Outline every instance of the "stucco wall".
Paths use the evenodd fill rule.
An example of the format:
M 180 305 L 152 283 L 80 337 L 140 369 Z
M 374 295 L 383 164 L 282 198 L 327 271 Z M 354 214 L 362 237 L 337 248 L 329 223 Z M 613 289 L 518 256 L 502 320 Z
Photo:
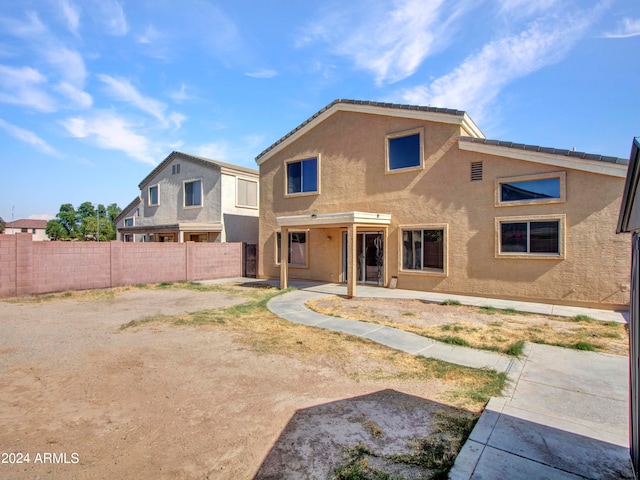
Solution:
M 218 167 L 208 168 L 177 156 L 143 186 L 142 184 L 139 226 L 149 226 L 182 223 L 217 223 L 221 221 L 221 175 Z M 201 207 L 184 207 L 184 181 L 202 180 L 203 191 Z M 149 186 L 159 185 L 159 206 L 149 206 Z M 180 163 L 180 173 L 172 175 L 172 166 Z
M 223 231 L 221 234 L 221 241 L 236 242 L 245 242 L 251 244 L 257 244 L 258 240 L 258 219 L 259 211 L 258 207 L 253 208 L 249 207 L 242 207 L 237 205 L 237 178 L 242 178 L 258 182 L 258 178 L 251 178 L 249 175 L 236 177 L 236 176 L 223 173 L 221 179 L 221 205 L 223 221 Z
M 398 276 L 397 288 L 414 289 L 595 306 L 610 308 L 628 304 L 629 238 L 615 235 L 616 223 L 625 179 L 460 150 L 458 146 L 459 126 L 408 119 L 339 111 L 261 165 L 260 277 L 278 277 L 280 268 L 275 263 L 276 216 L 319 214 L 355 211 L 391 214 L 386 248 L 388 276 Z M 566 214 L 565 259 L 496 258 L 496 217 Z M 400 272 L 399 232 L 404 225 L 446 224 L 448 228 L 448 275 Z M 566 203 L 545 205 L 495 206 L 495 178 L 565 170 L 567 190 Z M 309 268 L 290 268 L 289 277 L 339 281 L 341 269 L 340 230 L 328 234 L 320 230 L 309 230 Z M 424 126 L 424 170 L 385 174 L 385 135 Z M 284 198 L 285 160 L 320 155 L 320 195 Z M 483 161 L 483 181 L 470 182 L 470 163 Z

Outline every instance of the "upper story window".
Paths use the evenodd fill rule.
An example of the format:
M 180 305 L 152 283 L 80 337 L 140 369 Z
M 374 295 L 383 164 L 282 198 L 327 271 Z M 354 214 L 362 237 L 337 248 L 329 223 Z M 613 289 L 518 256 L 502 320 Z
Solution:
M 188 181 L 184 183 L 184 207 L 191 207 L 202 206 L 202 180 L 195 180 L 193 181 Z
M 134 217 L 126 217 L 124 220 L 124 226 L 127 227 L 133 227 L 134 225 Z
M 159 205 L 159 186 L 157 185 L 153 185 L 155 186 L 150 186 L 148 190 L 148 200 L 149 206 L 155 206 Z
M 536 204 L 559 203 L 566 201 L 566 172 L 554 172 L 552 173 L 538 174 L 507 178 L 499 179 L 496 180 L 496 202 L 497 206 L 503 206 L 529 204 Z
M 402 171 L 422 168 L 423 160 L 423 152 L 422 143 L 423 129 L 419 128 L 411 131 L 386 136 L 387 172 Z
M 246 207 L 258 207 L 257 185 L 258 186 L 257 182 L 249 180 L 238 178 L 237 181 L 237 206 Z
M 286 191 L 288 195 L 306 193 L 319 193 L 318 182 L 318 157 L 301 160 L 286 162 L 287 176 L 287 185 Z

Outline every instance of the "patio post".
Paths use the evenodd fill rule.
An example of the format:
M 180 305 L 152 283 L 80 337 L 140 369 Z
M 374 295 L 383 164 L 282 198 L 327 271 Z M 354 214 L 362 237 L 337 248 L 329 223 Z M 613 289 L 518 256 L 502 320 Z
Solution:
M 357 229 L 356 224 L 352 223 L 347 226 L 347 276 L 348 280 L 347 285 L 347 296 L 350 298 L 355 297 L 356 293 L 357 271 L 356 256 L 357 252 L 356 247 Z
M 288 274 L 289 252 L 289 241 L 288 228 L 284 227 L 281 230 L 281 235 L 280 250 L 281 254 L 280 265 L 280 288 L 285 290 L 288 286 Z

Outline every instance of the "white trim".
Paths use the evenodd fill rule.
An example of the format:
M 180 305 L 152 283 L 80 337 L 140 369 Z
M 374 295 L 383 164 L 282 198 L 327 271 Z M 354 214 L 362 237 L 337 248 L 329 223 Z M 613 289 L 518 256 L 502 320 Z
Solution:
M 418 171 L 424 169 L 424 145 L 425 137 L 424 126 L 413 128 L 413 129 L 387 134 L 385 138 L 385 174 L 393 174 Z M 417 135 L 419 136 L 419 164 L 406 167 L 396 168 L 392 169 L 390 166 L 390 152 L 389 145 L 391 140 L 401 138 L 407 137 Z
M 391 219 L 391 214 L 371 213 L 353 211 L 351 212 L 346 212 L 327 214 L 315 214 L 277 217 L 276 222 L 278 227 L 308 227 L 328 225 L 364 224 L 373 225 L 390 225 Z
M 529 151 L 494 145 L 463 141 L 458 140 L 459 149 L 469 151 L 520 160 L 566 168 L 622 178 L 626 178 L 627 165 L 623 165 L 556 154 Z
M 256 163 L 260 165 L 314 128 L 320 123 L 324 121 L 336 112 L 340 111 L 396 117 L 458 125 L 471 137 L 485 138 L 483 133 L 466 113 L 462 116 L 452 114 L 433 112 L 421 110 L 414 110 L 384 106 L 366 105 L 359 105 L 347 103 L 337 103 L 323 112 L 276 145 L 264 154 Z

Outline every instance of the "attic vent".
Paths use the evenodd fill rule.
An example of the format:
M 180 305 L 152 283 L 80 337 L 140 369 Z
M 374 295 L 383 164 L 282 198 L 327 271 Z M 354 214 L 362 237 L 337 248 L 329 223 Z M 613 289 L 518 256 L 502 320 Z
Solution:
M 482 181 L 483 177 L 483 163 L 481 162 L 472 162 L 471 164 L 470 175 L 470 181 Z
M 172 165 L 172 174 L 179 174 L 180 172 L 180 164 L 174 164 L 176 165 Z

